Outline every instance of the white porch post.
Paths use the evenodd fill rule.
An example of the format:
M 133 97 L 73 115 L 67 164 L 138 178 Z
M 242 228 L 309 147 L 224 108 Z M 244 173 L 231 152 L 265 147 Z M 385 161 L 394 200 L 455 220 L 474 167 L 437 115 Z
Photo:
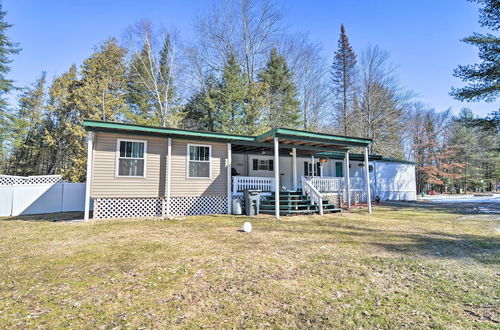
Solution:
M 349 150 L 345 153 L 344 166 L 344 177 L 346 188 L 346 194 L 347 208 L 349 209 L 351 204 L 350 197 L 350 189 L 349 162 Z
M 172 156 L 172 139 L 168 137 L 167 148 L 167 179 L 166 177 L 167 182 L 166 197 L 166 216 L 169 217 L 171 213 L 171 178 Z
M 366 146 L 364 152 L 365 172 L 365 179 L 367 195 L 367 199 L 368 211 L 370 213 L 372 212 L 371 205 L 370 183 L 369 172 L 368 153 L 368 149 Z
M 278 220 L 280 216 L 279 212 L 280 208 L 280 202 L 279 204 L 280 196 L 280 188 L 279 180 L 280 176 L 279 163 L 279 144 L 278 139 L 276 136 L 274 139 L 274 165 L 275 193 L 275 215 Z
M 231 143 L 227 143 L 227 206 L 228 214 L 232 214 L 232 194 L 231 189 L 232 169 L 232 148 Z
M 311 176 L 313 176 L 313 177 L 317 175 L 316 170 L 314 155 L 311 155 Z
M 297 165 L 296 152 L 296 148 L 292 148 L 292 188 L 295 192 L 298 188 L 297 183 Z
M 87 151 L 87 160 L 86 183 L 85 197 L 84 216 L 84 220 L 88 220 L 89 219 L 90 207 L 90 195 L 92 175 L 92 162 L 93 148 L 94 134 L 93 132 L 89 132 L 87 138 L 87 144 L 88 142 Z

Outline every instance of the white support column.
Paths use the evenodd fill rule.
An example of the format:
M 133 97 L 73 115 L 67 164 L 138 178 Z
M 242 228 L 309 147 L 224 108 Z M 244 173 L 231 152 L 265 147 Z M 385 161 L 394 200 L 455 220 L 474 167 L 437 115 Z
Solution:
M 274 139 L 274 168 L 275 190 L 275 213 L 276 219 L 280 219 L 280 202 L 279 204 L 280 196 L 280 185 L 279 178 L 280 180 L 279 158 L 279 144 L 278 139 L 276 136 Z
M 232 177 L 232 148 L 231 143 L 227 143 L 227 200 L 227 206 L 228 214 L 232 214 L 232 196 L 231 187 L 232 181 L 231 183 Z
M 366 147 L 364 151 L 365 173 L 365 179 L 367 195 L 367 199 L 368 211 L 370 214 L 372 211 L 371 206 L 371 202 L 370 183 L 369 172 L 368 153 L 368 148 Z
M 349 166 L 349 152 L 348 150 L 345 154 L 344 169 L 344 178 L 346 186 L 346 194 L 347 208 L 349 209 L 351 204 L 350 197 L 350 178 L 349 171 L 350 173 Z
M 316 170 L 314 155 L 311 155 L 311 176 L 313 177 L 317 175 Z
M 85 197 L 84 216 L 84 220 L 88 220 L 90 212 L 90 195 L 92 176 L 93 145 L 94 137 L 94 133 L 89 131 L 87 138 L 87 160 L 86 183 Z
M 297 191 L 298 187 L 297 180 L 297 163 L 296 152 L 296 148 L 292 148 L 292 187 L 294 191 Z
M 168 137 L 167 152 L 167 176 L 166 203 L 166 215 L 168 218 L 171 214 L 171 178 L 172 156 L 172 139 Z

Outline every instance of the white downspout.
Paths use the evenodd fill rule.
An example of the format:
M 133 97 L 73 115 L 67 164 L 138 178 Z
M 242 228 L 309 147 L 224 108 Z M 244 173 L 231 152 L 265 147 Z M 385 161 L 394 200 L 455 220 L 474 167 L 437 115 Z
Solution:
M 275 215 L 276 219 L 280 219 L 279 209 L 280 211 L 280 206 L 279 199 L 280 201 L 279 176 L 280 178 L 279 171 L 279 144 L 278 139 L 276 136 L 274 139 L 274 165 L 275 193 Z
M 172 156 L 172 139 L 168 137 L 167 152 L 167 181 L 166 202 L 166 215 L 168 218 L 171 214 L 171 178 Z
M 232 169 L 232 147 L 231 143 L 227 143 L 227 170 L 226 168 L 227 174 L 227 206 L 228 214 L 232 214 L 232 194 L 231 189 Z
M 292 148 L 292 189 L 295 191 L 297 191 L 298 187 L 297 186 L 297 161 L 296 152 L 296 148 Z
M 364 152 L 365 172 L 365 179 L 367 195 L 367 199 L 368 211 L 370 213 L 372 213 L 371 202 L 370 183 L 369 172 L 368 153 L 368 149 L 366 146 Z
M 346 194 L 347 208 L 349 209 L 351 204 L 350 195 L 350 178 L 349 159 L 349 150 L 345 153 L 344 166 L 344 178 L 346 186 Z
M 92 173 L 93 149 L 94 133 L 89 131 L 87 138 L 87 144 L 88 142 L 87 151 L 87 161 L 86 182 L 85 197 L 84 216 L 84 220 L 89 220 L 90 208 L 90 195 L 91 187 Z

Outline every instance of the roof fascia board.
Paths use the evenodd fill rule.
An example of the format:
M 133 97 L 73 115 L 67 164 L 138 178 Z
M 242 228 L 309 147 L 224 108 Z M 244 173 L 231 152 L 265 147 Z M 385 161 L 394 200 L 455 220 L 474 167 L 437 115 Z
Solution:
M 307 137 L 323 139 L 337 141 L 339 140 L 344 141 L 349 141 L 367 144 L 371 144 L 373 141 L 370 139 L 360 138 L 354 137 L 344 136 L 329 134 L 313 132 L 301 131 L 302 130 L 286 129 L 280 128 L 276 130 L 276 135 L 290 135 Z
M 136 133 L 141 132 L 148 134 L 166 135 L 175 136 L 197 137 L 212 138 L 230 141 L 253 141 L 254 137 L 218 133 L 204 132 L 193 131 L 178 129 L 165 128 L 145 126 L 134 125 L 118 123 L 113 123 L 97 121 L 91 121 L 85 120 L 84 125 L 87 130 L 94 131 L 98 128 L 103 128 L 113 130 L 118 130 L 132 132 Z
M 313 142 L 321 143 L 325 143 L 341 145 L 356 147 L 365 147 L 369 145 L 369 143 L 357 142 L 353 141 L 351 142 L 347 141 L 329 140 L 320 138 L 304 137 L 299 137 L 291 135 L 278 134 L 279 139 L 280 138 L 292 140 L 297 140 Z M 329 149 L 332 150 L 334 149 Z

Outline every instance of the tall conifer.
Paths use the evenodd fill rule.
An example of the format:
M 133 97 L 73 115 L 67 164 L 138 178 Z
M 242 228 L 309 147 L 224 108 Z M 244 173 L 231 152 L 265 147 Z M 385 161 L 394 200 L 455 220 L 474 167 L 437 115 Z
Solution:
M 356 88 L 356 82 L 358 73 L 356 56 L 351 46 L 345 31 L 344 25 L 342 23 L 338 44 L 338 48 L 334 55 L 334 59 L 331 66 L 331 78 L 335 112 L 334 117 L 338 125 L 340 134 L 351 135 L 354 133 L 352 128 L 353 104 Z
M 299 126 L 301 117 L 300 112 L 300 103 L 297 97 L 297 89 L 293 81 L 293 77 L 284 57 L 278 53 L 276 49 L 271 49 L 270 56 L 265 68 L 259 74 L 259 81 L 264 84 L 266 100 L 264 124 L 269 127 L 282 127 L 295 128 Z

